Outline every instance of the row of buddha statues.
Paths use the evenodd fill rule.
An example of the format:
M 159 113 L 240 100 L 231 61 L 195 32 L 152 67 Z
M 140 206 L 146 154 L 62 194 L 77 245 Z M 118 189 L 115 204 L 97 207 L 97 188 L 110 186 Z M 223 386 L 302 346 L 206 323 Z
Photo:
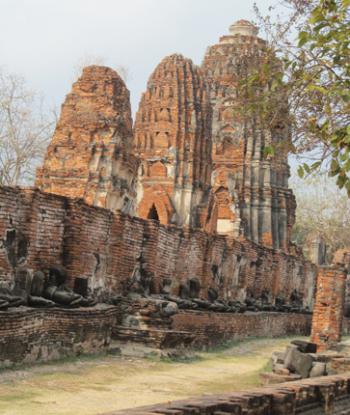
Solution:
M 67 271 L 61 266 L 53 266 L 45 270 L 39 270 L 32 273 L 25 268 L 20 269 L 16 271 L 14 287 L 4 286 L 0 287 L 0 310 L 5 310 L 9 308 L 22 306 L 37 307 L 55 307 L 59 306 L 72 308 L 77 307 L 86 307 L 95 305 L 98 302 L 88 294 L 87 284 L 80 284 L 87 286 L 85 290 L 77 290 L 79 293 L 67 286 Z M 87 282 L 87 279 L 79 278 L 77 282 Z M 79 283 L 74 285 L 80 287 Z

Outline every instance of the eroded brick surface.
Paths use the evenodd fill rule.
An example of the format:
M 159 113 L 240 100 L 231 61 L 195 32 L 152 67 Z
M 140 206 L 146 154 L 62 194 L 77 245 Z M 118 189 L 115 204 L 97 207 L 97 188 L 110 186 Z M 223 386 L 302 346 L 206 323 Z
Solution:
M 43 167 L 38 170 L 37 174 L 36 185 L 44 191 L 75 198 L 81 198 L 90 204 L 107 208 L 113 211 L 118 209 L 133 214 L 136 194 L 136 175 L 138 163 L 136 157 L 131 154 L 132 134 L 132 123 L 129 94 L 124 82 L 115 71 L 107 67 L 95 66 L 90 66 L 85 68 L 81 77 L 75 82 L 62 107 L 61 114 L 52 140 L 48 148 Z
M 23 308 L 0 312 L 0 367 L 6 367 L 18 363 L 26 363 L 38 361 L 44 361 L 61 358 L 67 356 L 73 356 L 85 353 L 100 353 L 108 348 L 111 340 L 112 328 L 116 324 L 117 316 L 116 307 L 100 305 L 98 307 L 81 309 L 54 309 L 46 310 Z
M 195 334 L 195 338 L 192 344 L 197 346 L 208 345 L 212 346 L 234 339 L 244 339 L 250 337 L 283 337 L 293 335 L 301 335 L 306 336 L 310 334 L 311 326 L 311 315 L 287 313 L 264 313 L 232 314 L 190 311 L 182 311 L 173 317 L 173 322 L 171 327 L 175 330 L 187 332 Z
M 152 406 L 109 413 L 108 415 L 120 415 L 124 414 L 135 415 L 175 414 L 180 415 L 222 415 L 226 414 L 251 415 L 350 415 L 350 374 L 329 377 L 317 378 L 295 382 L 290 382 L 269 387 L 228 394 L 207 396 Z
M 201 71 L 189 60 L 180 55 L 173 55 L 164 59 L 155 70 L 148 82 L 147 90 L 142 97 L 136 118 L 135 127 L 134 147 L 136 154 L 142 159 L 142 168 L 139 175 L 139 187 L 138 213 L 141 218 L 158 219 L 163 224 L 175 224 L 181 226 L 201 227 L 210 229 L 209 221 L 213 222 L 215 212 L 207 210 L 210 204 L 211 156 L 211 109 L 208 93 L 208 89 Z
M 244 300 L 248 295 L 258 300 L 263 294 L 272 304 L 278 296 L 289 305 L 297 293 L 303 306 L 312 308 L 314 292 L 315 266 L 300 257 L 281 253 L 255 244 L 247 240 L 240 241 L 226 236 L 209 234 L 203 231 L 185 231 L 180 228 L 162 226 L 157 222 L 134 217 L 89 205 L 80 200 L 71 199 L 30 189 L 4 188 L 0 188 L 0 238 L 2 242 L 0 253 L 0 280 L 13 282 L 16 268 L 20 265 L 32 270 L 45 269 L 55 264 L 61 264 L 67 268 L 71 287 L 75 277 L 88 278 L 91 291 L 101 300 L 123 293 L 127 293 L 131 278 L 142 257 L 143 269 L 152 275 L 152 292 L 159 293 L 165 282 L 170 283 L 170 293 L 179 295 L 180 284 L 192 278 L 198 279 L 200 286 L 199 297 L 208 298 L 208 289 L 213 288 L 218 294 L 219 298 Z
M 342 332 L 342 325 L 344 313 L 345 288 L 346 276 L 344 269 L 340 269 L 333 267 L 320 267 L 318 271 L 316 296 L 313 314 L 311 341 L 317 344 L 317 351 L 323 351 L 335 345 L 340 341 Z
M 207 81 L 210 87 L 210 96 L 213 107 L 212 130 L 212 143 L 213 172 L 212 179 L 213 189 L 218 205 L 218 217 L 217 228 L 218 232 L 232 234 L 236 236 L 241 234 L 257 243 L 265 246 L 289 250 L 292 226 L 295 220 L 295 199 L 292 192 L 288 187 L 289 169 L 287 157 L 289 144 L 291 139 L 286 119 L 286 108 L 281 100 L 274 110 L 275 124 L 267 126 L 262 122 L 259 111 L 247 118 L 242 112 L 242 103 L 239 98 L 238 87 L 241 81 L 267 62 L 268 56 L 265 52 L 266 42 L 257 36 L 258 28 L 242 19 L 231 26 L 229 35 L 223 36 L 218 44 L 208 48 L 202 67 Z M 269 145 L 274 145 L 277 149 L 275 157 L 265 158 L 264 148 Z
M 295 198 L 288 186 L 289 170 L 287 159 L 290 140 L 285 101 L 279 100 L 274 111 L 275 123 L 267 127 L 257 113 L 246 119 L 240 110 L 238 83 L 266 61 L 265 42 L 257 36 L 257 28 L 245 20 L 231 25 L 230 33 L 208 49 L 201 69 L 181 55 L 172 55 L 162 61 L 151 76 L 139 107 L 133 132 L 128 90 L 119 75 L 110 68 L 95 66 L 87 67 L 66 98 L 57 127 L 42 167 L 38 170 L 36 184 L 40 189 L 0 188 L 0 284 L 12 286 L 16 271 L 22 266 L 33 272 L 59 263 L 68 270 L 68 283 L 72 288 L 76 277 L 88 279 L 89 290 L 101 301 L 114 301 L 116 296 L 137 292 L 142 295 L 157 294 L 179 297 L 183 290 L 194 284 L 197 291 L 190 298 L 213 303 L 218 299 L 230 307 L 230 300 L 245 304 L 245 311 L 268 310 L 296 311 L 314 306 L 316 266 L 305 260 L 300 249 L 290 242 L 295 213 Z M 189 315 L 183 321 L 181 312 L 174 320 L 178 331 L 188 328 L 204 338 L 214 331 L 207 312 Z M 245 335 L 244 316 L 225 316 L 217 314 L 214 320 L 225 338 L 240 332 Z M 281 320 L 271 313 L 259 330 L 259 316 L 247 319 L 246 331 L 281 332 Z M 291 334 L 309 321 L 307 315 L 296 316 L 285 322 L 285 331 Z M 274 156 L 264 157 L 264 149 L 274 143 L 278 149 Z

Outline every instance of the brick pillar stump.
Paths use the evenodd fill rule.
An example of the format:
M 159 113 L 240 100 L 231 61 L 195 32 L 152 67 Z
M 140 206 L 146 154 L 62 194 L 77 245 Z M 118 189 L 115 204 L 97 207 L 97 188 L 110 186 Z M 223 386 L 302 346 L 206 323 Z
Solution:
M 317 280 L 317 289 L 312 322 L 311 341 L 317 344 L 317 351 L 320 352 L 329 349 L 341 340 L 342 328 L 342 323 L 344 312 L 345 286 L 346 280 L 345 271 L 340 268 L 323 266 L 319 268 Z

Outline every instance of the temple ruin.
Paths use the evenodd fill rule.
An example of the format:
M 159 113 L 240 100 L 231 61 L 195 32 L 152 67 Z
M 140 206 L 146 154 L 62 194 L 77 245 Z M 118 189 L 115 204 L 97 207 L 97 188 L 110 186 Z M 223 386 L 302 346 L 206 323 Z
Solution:
M 114 70 L 104 67 L 91 66 L 84 69 L 82 77 L 74 84 L 71 92 L 66 98 L 61 110 L 61 115 L 51 142 L 48 148 L 43 166 L 37 170 L 36 186 L 44 191 L 73 198 L 83 199 L 89 204 L 133 214 L 135 210 L 136 188 L 136 174 L 138 166 L 138 159 L 131 153 L 132 139 L 132 123 L 129 93 L 123 81 Z
M 164 225 L 171 224 L 214 231 L 215 213 L 211 192 L 212 161 L 211 156 L 211 109 L 207 87 L 202 72 L 190 60 L 178 55 L 173 55 L 164 59 L 151 76 L 148 83 L 147 91 L 143 94 L 136 117 L 135 126 L 134 150 L 142 163 L 139 174 L 138 201 L 138 216 L 147 219 L 156 219 Z
M 221 37 L 218 43 L 208 48 L 201 67 L 179 54 L 168 56 L 154 69 L 141 99 L 133 126 L 129 93 L 123 79 L 113 70 L 103 66 L 87 66 L 66 98 L 51 142 L 33 188 L 0 187 L 0 334 L 0 359 L 3 366 L 25 361 L 46 360 L 80 350 L 91 352 L 109 347 L 111 341 L 141 343 L 160 348 L 183 346 L 203 347 L 234 338 L 310 334 L 313 317 L 313 339 L 322 351 L 340 339 L 343 316 L 349 296 L 342 297 L 347 283 L 343 263 L 349 260 L 348 251 L 339 253 L 334 267 L 317 267 L 324 264 L 325 249 L 312 245 L 314 263 L 308 261 L 290 238 L 295 218 L 296 201 L 288 183 L 289 174 L 288 153 L 291 140 L 285 105 L 273 108 L 275 123 L 267 128 L 257 113 L 247 118 L 242 115 L 238 84 L 266 59 L 266 42 L 258 37 L 258 28 L 242 19 L 230 27 L 229 34 Z M 336 401 L 349 398 L 344 385 L 349 378 L 332 378 L 323 393 L 326 400 L 333 384 L 340 385 Z M 288 389 L 283 393 L 294 407 L 305 404 Z M 275 389 L 268 404 L 275 409 L 281 392 Z M 271 144 L 279 147 L 276 154 L 267 156 L 264 149 Z M 260 392 L 259 399 L 267 402 L 266 393 Z M 180 404 L 177 413 L 189 413 Z M 304 383 L 300 387 L 309 390 L 312 384 Z M 221 401 L 218 410 L 228 406 Z

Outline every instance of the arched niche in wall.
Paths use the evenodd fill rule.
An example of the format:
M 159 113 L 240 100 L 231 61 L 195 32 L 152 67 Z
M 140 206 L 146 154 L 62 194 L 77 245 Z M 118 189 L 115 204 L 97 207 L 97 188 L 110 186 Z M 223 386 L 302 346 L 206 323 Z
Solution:
M 215 196 L 217 207 L 217 232 L 221 234 L 232 234 L 234 231 L 234 224 L 235 214 L 232 212 L 231 207 L 233 203 L 232 198 L 227 188 L 221 187 L 215 192 Z
M 159 121 L 171 122 L 171 112 L 170 108 L 161 108 L 159 114 Z
M 217 145 L 217 154 L 220 155 L 228 156 L 229 155 L 235 150 L 235 147 L 232 142 L 232 138 L 229 136 L 225 136 L 221 142 L 221 143 Z
M 217 155 L 232 156 L 233 154 L 237 149 L 239 145 L 239 139 L 237 139 L 237 135 L 235 129 L 230 125 L 225 125 L 219 132 L 219 137 L 220 137 L 219 141 L 216 145 L 216 153 Z
M 148 219 L 159 221 L 159 216 L 155 205 L 153 204 L 149 211 L 147 218 Z
M 218 218 L 223 219 L 233 219 L 233 213 L 230 208 L 230 206 L 232 203 L 231 197 L 229 193 L 227 188 L 223 187 L 220 187 L 215 193 L 217 205 L 218 207 Z
M 168 196 L 164 191 L 161 186 L 156 187 L 158 188 L 154 188 L 145 190 L 143 197 L 138 207 L 138 213 L 139 217 L 146 219 L 153 219 L 157 216 L 160 223 L 165 225 L 169 224 L 170 219 L 174 212 L 174 210 Z M 149 215 L 154 216 L 149 218 Z M 155 215 L 156 211 L 157 215 Z

